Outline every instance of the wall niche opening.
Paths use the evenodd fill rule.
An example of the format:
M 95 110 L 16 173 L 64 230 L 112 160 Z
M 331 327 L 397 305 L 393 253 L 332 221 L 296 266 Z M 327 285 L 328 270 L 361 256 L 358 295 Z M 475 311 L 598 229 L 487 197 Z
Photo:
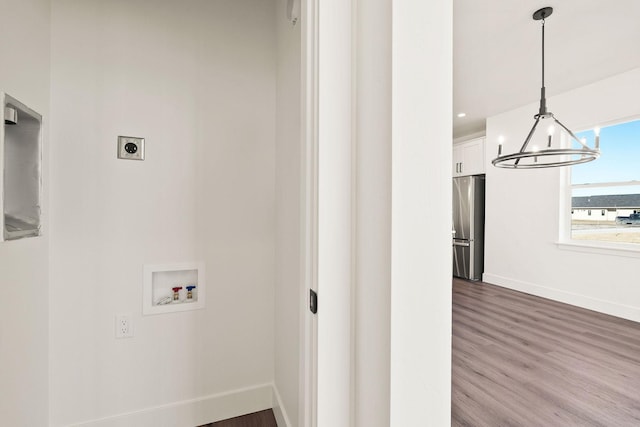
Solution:
M 0 176 L 2 192 L 2 210 L 3 214 L 0 219 L 3 232 L 0 238 L 5 241 L 41 235 L 41 202 L 42 180 L 42 116 L 21 102 L 5 93 L 0 93 L 0 98 L 4 115 L 4 122 L 0 130 L 0 153 L 3 172 Z

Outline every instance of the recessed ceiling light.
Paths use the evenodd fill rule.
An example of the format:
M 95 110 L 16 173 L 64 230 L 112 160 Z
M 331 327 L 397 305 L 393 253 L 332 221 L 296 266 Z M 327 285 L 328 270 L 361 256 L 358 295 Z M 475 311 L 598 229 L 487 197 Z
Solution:
M 460 113 L 458 113 L 457 116 L 458 118 L 462 118 L 466 116 L 466 113 L 462 112 Z

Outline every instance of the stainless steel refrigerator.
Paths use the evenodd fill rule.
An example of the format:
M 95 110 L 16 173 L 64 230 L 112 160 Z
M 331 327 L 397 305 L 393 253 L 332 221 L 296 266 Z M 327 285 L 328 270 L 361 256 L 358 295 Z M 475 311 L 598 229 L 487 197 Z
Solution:
M 453 227 L 452 231 L 453 243 L 453 272 L 454 276 L 476 281 L 482 278 L 484 262 L 484 222 L 485 180 L 484 175 L 470 176 L 453 178 Z

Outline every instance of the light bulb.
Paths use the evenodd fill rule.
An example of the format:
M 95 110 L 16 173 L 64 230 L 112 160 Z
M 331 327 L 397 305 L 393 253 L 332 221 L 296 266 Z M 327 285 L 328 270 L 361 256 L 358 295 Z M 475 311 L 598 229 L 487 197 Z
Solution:
M 552 142 L 552 138 L 555 131 L 555 126 L 551 125 L 548 128 L 548 137 L 547 148 L 551 148 Z
M 498 148 L 498 156 L 501 156 L 502 152 L 502 149 L 504 140 L 504 136 L 500 135 L 498 138 L 498 143 L 499 141 Z
M 536 152 L 540 151 L 539 147 L 535 145 L 533 146 L 532 147 L 532 152 Z
M 594 130 L 594 132 L 595 136 L 599 136 L 600 132 L 600 128 L 599 127 L 595 127 Z

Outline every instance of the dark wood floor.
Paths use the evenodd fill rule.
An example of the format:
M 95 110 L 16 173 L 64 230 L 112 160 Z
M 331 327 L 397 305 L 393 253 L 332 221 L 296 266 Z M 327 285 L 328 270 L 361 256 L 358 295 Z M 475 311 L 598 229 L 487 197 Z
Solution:
M 453 292 L 452 418 L 452 426 L 564 426 L 640 426 L 640 324 L 490 285 L 454 279 Z
M 272 409 L 267 410 L 261 411 L 254 413 L 245 415 L 238 417 L 212 423 L 200 427 L 277 427 L 276 421 Z

